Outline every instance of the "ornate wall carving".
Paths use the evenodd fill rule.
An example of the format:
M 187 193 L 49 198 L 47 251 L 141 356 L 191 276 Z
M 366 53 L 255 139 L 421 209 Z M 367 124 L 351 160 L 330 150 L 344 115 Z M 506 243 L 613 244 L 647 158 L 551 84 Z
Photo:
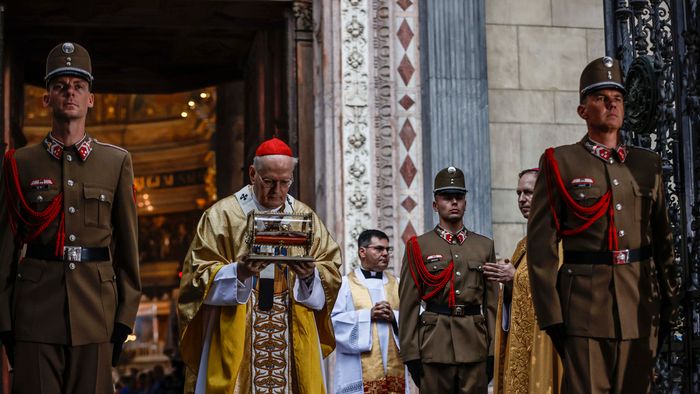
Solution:
M 372 121 L 369 110 L 370 100 L 369 92 L 370 76 L 369 17 L 370 8 L 367 0 L 342 0 L 340 13 L 341 65 L 341 139 L 343 162 L 342 166 L 344 219 L 343 234 L 346 271 L 356 259 L 357 252 L 356 239 L 360 232 L 374 224 L 373 215 L 370 202 L 376 199 L 370 180 L 375 178 L 373 162 L 373 150 L 370 144 L 372 140 L 370 126 Z
M 386 233 L 393 242 L 396 238 L 395 234 L 396 224 L 395 162 L 396 148 L 393 104 L 392 57 L 392 39 L 391 0 L 373 0 L 373 45 L 374 65 L 373 74 L 374 85 L 373 94 L 374 100 L 372 112 L 374 116 L 376 175 L 375 180 L 376 196 L 375 205 L 378 228 Z M 396 262 L 393 258 L 390 267 Z

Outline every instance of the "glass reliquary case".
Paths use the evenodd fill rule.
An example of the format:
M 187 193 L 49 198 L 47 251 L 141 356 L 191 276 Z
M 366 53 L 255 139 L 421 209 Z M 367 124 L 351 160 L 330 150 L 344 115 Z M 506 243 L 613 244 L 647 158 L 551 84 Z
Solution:
M 247 241 L 250 247 L 249 259 L 289 263 L 294 262 L 314 262 L 314 258 L 309 255 L 313 239 L 313 221 L 311 213 L 303 214 L 294 214 L 275 212 L 252 212 L 248 215 L 247 226 Z

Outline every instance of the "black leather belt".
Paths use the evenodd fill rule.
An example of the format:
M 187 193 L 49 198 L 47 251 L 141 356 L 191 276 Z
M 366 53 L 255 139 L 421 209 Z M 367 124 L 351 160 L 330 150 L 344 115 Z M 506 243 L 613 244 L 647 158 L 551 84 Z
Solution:
M 426 306 L 426 311 L 444 315 L 456 316 L 475 315 L 482 315 L 482 309 L 481 305 L 470 304 L 468 305 L 456 305 L 453 307 L 449 307 L 448 305 L 440 304 L 428 303 Z
M 648 245 L 637 249 L 627 249 L 615 251 L 564 251 L 564 263 L 569 264 L 592 264 L 615 265 L 619 265 L 642 261 L 649 259 L 652 255 L 652 247 Z
M 88 262 L 101 261 L 110 261 L 110 253 L 108 247 L 95 247 L 65 246 L 63 256 L 56 256 L 54 247 L 32 245 L 28 245 L 25 257 L 43 260 L 56 261 Z

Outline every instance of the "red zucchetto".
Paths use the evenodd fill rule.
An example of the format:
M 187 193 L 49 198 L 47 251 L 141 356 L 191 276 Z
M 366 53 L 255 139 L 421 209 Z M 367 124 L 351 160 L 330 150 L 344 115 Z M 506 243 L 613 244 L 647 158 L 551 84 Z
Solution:
M 255 156 L 282 155 L 286 156 L 293 157 L 292 150 L 286 143 L 279 139 L 274 137 L 260 144 L 256 151 Z

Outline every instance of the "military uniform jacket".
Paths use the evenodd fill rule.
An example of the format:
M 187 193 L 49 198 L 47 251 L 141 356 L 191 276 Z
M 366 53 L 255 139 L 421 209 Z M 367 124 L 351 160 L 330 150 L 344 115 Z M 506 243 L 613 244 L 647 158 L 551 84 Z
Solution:
M 42 143 L 18 149 L 15 153 L 20 185 L 25 198 L 34 211 L 43 210 L 62 190 L 64 194 L 63 211 L 65 218 L 65 246 L 109 247 L 111 260 L 86 262 L 49 261 L 31 258 L 19 259 L 19 241 L 14 237 L 9 225 L 4 181 L 0 201 L 0 332 L 13 330 L 16 340 L 70 345 L 109 342 L 115 321 L 132 328 L 137 313 L 141 289 L 139 275 L 137 245 L 137 218 L 134 198 L 132 165 L 129 153 L 118 147 L 98 142 L 88 136 L 74 146 L 65 148 L 49 135 Z M 31 244 L 54 250 L 59 223 L 57 218 Z
M 466 235 L 461 244 L 457 238 L 453 236 L 451 244 L 438 234 L 439 226 L 436 230 L 425 233 L 417 238 L 421 251 L 423 261 L 431 274 L 436 274 L 447 268 L 450 261 L 454 260 L 455 305 L 482 305 L 482 315 L 450 316 L 426 311 L 419 315 L 420 295 L 410 272 L 406 254 L 403 259 L 399 292 L 400 299 L 399 318 L 400 353 L 404 362 L 420 359 L 425 363 L 437 363 L 454 364 L 486 361 L 486 356 L 493 355 L 493 342 L 499 283 L 485 281 L 482 272 L 482 265 L 486 262 L 495 262 L 493 241 L 481 235 L 463 230 Z M 450 287 L 449 282 L 444 289 L 427 302 L 447 306 Z M 426 288 L 426 294 L 433 288 Z
M 566 258 L 558 272 L 558 236 L 548 197 L 546 173 L 541 174 L 536 183 L 528 225 L 527 245 L 532 296 L 540 328 L 563 322 L 569 335 L 587 337 L 629 339 L 648 337 L 653 326 L 658 326 L 659 318 L 670 320 L 677 306 L 678 288 L 673 277 L 674 260 L 672 235 L 666 210 L 660 158 L 653 152 L 640 148 L 623 146 L 613 151 L 591 141 L 587 137 L 578 143 L 559 147 L 554 150 L 563 182 L 568 192 L 580 205 L 591 206 L 611 187 L 614 218 L 619 242 L 618 250 L 635 249 L 651 245 L 653 258 L 619 265 L 567 263 Z M 608 251 L 608 216 L 605 215 L 580 234 L 562 237 L 565 256 L 567 251 Z M 561 229 L 573 229 L 584 223 L 566 207 L 556 187 L 552 187 L 552 204 L 561 223 Z M 544 155 L 539 164 L 545 170 Z

